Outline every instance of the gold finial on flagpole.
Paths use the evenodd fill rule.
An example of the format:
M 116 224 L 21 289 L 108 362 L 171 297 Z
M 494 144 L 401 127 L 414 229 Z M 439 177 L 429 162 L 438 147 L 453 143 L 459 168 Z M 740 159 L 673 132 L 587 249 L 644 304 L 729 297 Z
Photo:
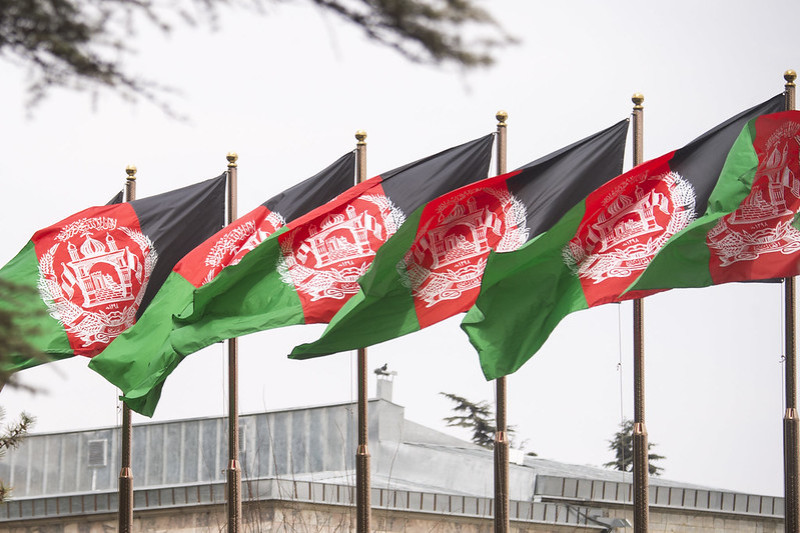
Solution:
M 228 168 L 233 168 L 237 167 L 238 154 L 235 152 L 229 152 L 226 157 L 226 158 L 228 162 Z
M 366 131 L 362 130 L 358 130 L 355 134 L 355 138 L 357 139 L 359 145 L 360 144 L 366 144 L 364 140 L 368 137 Z
M 785 71 L 784 75 L 784 79 L 785 79 L 787 83 L 785 84 L 788 86 L 795 86 L 794 82 L 797 77 L 796 73 L 793 69 L 789 69 Z
M 632 101 L 635 105 L 634 109 L 643 109 L 642 103 L 644 102 L 644 96 L 640 93 L 634 93 L 632 97 Z
M 505 126 L 506 124 L 505 122 L 508 118 L 508 114 L 507 112 L 503 110 L 499 110 L 496 114 L 496 118 L 498 122 L 498 126 Z
M 137 167 L 134 165 L 128 165 L 126 168 L 127 179 L 130 180 L 135 180 L 136 178 Z

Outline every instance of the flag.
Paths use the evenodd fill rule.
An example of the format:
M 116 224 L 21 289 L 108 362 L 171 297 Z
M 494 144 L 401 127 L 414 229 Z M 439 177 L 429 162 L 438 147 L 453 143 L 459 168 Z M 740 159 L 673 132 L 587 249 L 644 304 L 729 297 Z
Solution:
M 368 346 L 416 331 L 469 309 L 477 297 L 489 250 L 511 251 L 550 228 L 565 212 L 590 192 L 622 171 L 628 119 L 548 155 L 513 172 L 468 185 L 439 197 L 418 209 L 400 229 L 378 252 L 371 268 L 359 282 L 361 289 L 335 316 L 319 340 L 295 348 L 290 357 L 302 359 Z
M 168 363 L 162 366 L 152 365 L 148 379 L 123 389 L 125 403 L 138 412 L 150 416 L 154 412 L 164 380 L 184 357 L 218 341 L 258 331 L 296 324 L 327 322 L 358 289 L 357 280 L 369 266 L 379 246 L 395 233 L 408 214 L 424 203 L 452 189 L 485 178 L 490 160 L 493 138 L 491 134 L 404 166 L 362 182 L 321 207 L 288 224 L 260 243 L 237 264 L 224 269 L 213 281 L 194 291 L 192 305 L 182 314 L 173 318 L 172 331 L 159 360 Z
M 22 250 L 0 270 L 0 280 L 7 286 L 36 288 L 21 316 L 27 317 L 19 326 L 36 333 L 28 337 L 29 346 L 53 359 L 61 359 L 75 355 L 92 357 L 102 352 L 113 339 L 133 324 L 152 300 L 173 266 L 185 253 L 219 229 L 224 223 L 225 175 L 204 182 L 140 200 L 88 208 L 36 233 Z M 11 353 L 5 370 L 17 371 L 45 361 Z M 3 299 L 0 304 L 4 310 L 14 314 L 17 299 Z
M 160 382 L 181 360 L 170 347 L 169 336 L 172 331 L 172 317 L 191 309 L 193 291 L 215 279 L 225 267 L 239 263 L 243 257 L 285 224 L 329 201 L 353 185 L 355 177 L 355 153 L 351 151 L 320 172 L 270 199 L 213 235 L 190 252 L 176 264 L 151 306 L 138 322 L 124 333 L 101 354 L 90 362 L 89 366 L 125 392 L 146 383 L 148 387 Z M 147 410 L 137 404 L 138 410 Z
M 124 200 L 124 193 L 121 189 L 118 193 L 113 196 L 107 204 L 107 205 L 118 204 L 123 202 Z
M 752 119 L 743 130 L 730 153 L 719 183 L 712 193 L 707 213 L 667 242 L 641 276 L 631 285 L 635 290 L 686 287 L 702 287 L 730 282 L 797 276 L 800 256 L 800 230 L 798 226 L 798 211 L 800 207 L 800 111 L 787 111 Z
M 598 188 L 572 209 L 545 234 L 514 252 L 493 254 L 489 258 L 480 295 L 462 322 L 462 327 L 479 354 L 483 372 L 489 380 L 514 372 L 540 348 L 561 319 L 571 312 L 606 303 L 645 296 L 653 291 L 624 291 L 644 270 L 666 241 L 688 226 L 707 209 L 710 196 L 720 177 L 725 161 L 737 137 L 750 119 L 782 109 L 784 96 L 779 95 L 732 118 L 702 135 L 685 147 L 639 165 Z

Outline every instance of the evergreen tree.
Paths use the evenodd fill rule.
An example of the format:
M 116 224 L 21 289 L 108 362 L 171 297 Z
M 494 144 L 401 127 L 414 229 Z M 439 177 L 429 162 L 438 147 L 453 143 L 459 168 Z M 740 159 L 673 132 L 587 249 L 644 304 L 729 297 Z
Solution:
M 19 421 L 7 425 L 2 431 L 0 435 L 0 459 L 4 456 L 6 451 L 17 447 L 32 427 L 36 419 L 22 412 Z M 0 480 L 0 504 L 6 501 L 12 489 L 5 486 L 2 480 Z M 0 421 L 5 418 L 5 411 L 0 407 Z
M 451 409 L 457 413 L 464 413 L 443 418 L 448 427 L 462 427 L 470 429 L 472 432 L 471 442 L 488 449 L 492 449 L 496 430 L 495 420 L 491 415 L 491 411 L 488 402 L 483 401 L 476 403 L 465 398 L 451 393 L 439 393 L 457 404 Z
M 456 394 L 440 392 L 440 394 L 457 404 L 451 409 L 457 413 L 464 413 L 443 418 L 448 427 L 462 427 L 472 430 L 471 442 L 488 449 L 493 449 L 496 430 L 496 424 L 495 419 L 492 415 L 489 403 L 485 401 L 473 402 Z M 514 426 L 507 426 L 507 433 L 511 446 L 515 447 L 514 438 L 516 431 Z M 532 456 L 537 456 L 536 452 L 528 451 L 525 455 Z M 518 448 L 523 449 L 528 441 L 524 441 Z
M 622 471 L 632 471 L 633 467 L 633 437 L 634 421 L 625 419 L 620 424 L 620 429 L 615 434 L 613 439 L 609 441 L 609 450 L 613 451 L 616 459 L 602 465 L 607 468 L 611 468 Z M 660 475 L 663 468 L 652 463 L 658 461 L 665 459 L 665 456 L 660 455 L 653 453 L 648 453 L 648 469 L 650 474 L 655 476 Z M 648 452 L 656 444 L 654 443 L 648 443 Z

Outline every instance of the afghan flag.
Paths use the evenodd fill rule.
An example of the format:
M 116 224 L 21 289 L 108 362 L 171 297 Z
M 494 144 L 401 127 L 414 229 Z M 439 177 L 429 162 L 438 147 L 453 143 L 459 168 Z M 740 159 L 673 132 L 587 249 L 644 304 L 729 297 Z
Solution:
M 486 269 L 480 296 L 461 324 L 479 354 L 483 371 L 489 380 L 514 372 L 541 347 L 563 317 L 572 312 L 606 303 L 646 296 L 658 291 L 626 291 L 648 266 L 667 241 L 695 222 L 698 213 L 706 213 L 712 191 L 726 179 L 723 168 L 739 134 L 749 121 L 761 115 L 778 111 L 783 108 L 783 96 L 779 95 L 732 118 L 704 134 L 685 147 L 639 165 L 598 188 L 572 209 L 545 234 L 514 252 L 491 254 Z
M 151 415 L 160 396 L 161 385 L 166 376 L 175 368 L 182 358 L 172 349 L 168 340 L 173 328 L 172 316 L 190 312 L 194 291 L 215 279 L 225 268 L 239 263 L 241 259 L 266 239 L 291 221 L 333 199 L 353 185 L 355 178 L 355 153 L 351 151 L 317 174 L 277 195 L 216 233 L 191 251 L 176 264 L 148 310 L 136 324 L 125 332 L 100 355 L 92 360 L 89 366 L 126 393 L 141 387 L 157 387 L 158 392 L 150 397 L 152 408 L 134 400 L 127 402 L 136 410 Z
M 800 111 L 787 111 L 753 119 L 744 128 L 731 151 L 719 183 L 712 193 L 706 214 L 667 242 L 655 257 L 647 269 L 632 286 L 635 290 L 688 287 L 701 287 L 731 282 L 798 276 L 800 256 L 800 223 L 797 218 L 800 207 Z
M 162 194 L 131 202 L 88 208 L 36 233 L 22 250 L 0 270 L 0 280 L 4 286 L 36 288 L 20 316 L 28 317 L 19 326 L 23 330 L 36 332 L 28 338 L 30 346 L 56 360 L 76 355 L 93 357 L 102 352 L 114 338 L 133 325 L 150 303 L 173 267 L 183 255 L 218 230 L 224 224 L 225 174 L 217 178 Z M 46 361 L 10 353 L 10 361 L 5 370 L 17 371 Z M 11 314 L 18 310 L 18 299 L 2 299 L 0 306 Z
M 335 316 L 319 340 L 296 347 L 289 357 L 302 359 L 364 347 L 414 332 L 469 309 L 477 297 L 489 251 L 513 251 L 550 228 L 568 210 L 590 192 L 622 171 L 628 119 L 607 129 L 548 155 L 515 171 L 465 186 L 433 200 L 415 211 L 401 228 L 378 252 L 371 268 L 359 282 L 361 289 Z
M 218 341 L 255 332 L 284 326 L 329 321 L 347 300 L 358 291 L 358 279 L 369 267 L 378 248 L 401 226 L 407 215 L 421 205 L 453 189 L 485 178 L 491 157 L 493 133 L 367 180 L 353 187 L 329 202 L 281 228 L 242 257 L 241 261 L 224 269 L 210 282 L 194 290 L 192 304 L 180 315 L 173 318 L 167 343 L 159 341 L 151 348 L 162 351 L 152 361 L 146 373 L 117 383 L 123 391 L 123 400 L 134 410 L 147 416 L 153 415 L 165 379 L 184 357 Z M 100 359 L 92 366 L 113 381 L 115 371 L 99 367 Z M 146 345 L 150 332 L 142 329 L 142 345 Z M 136 352 L 126 354 L 127 361 L 134 361 Z

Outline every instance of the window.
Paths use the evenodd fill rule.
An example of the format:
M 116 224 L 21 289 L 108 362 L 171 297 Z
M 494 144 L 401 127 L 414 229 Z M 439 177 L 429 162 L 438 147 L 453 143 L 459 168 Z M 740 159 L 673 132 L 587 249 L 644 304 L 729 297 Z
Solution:
M 107 439 L 102 439 L 100 440 L 92 440 L 88 441 L 88 466 L 91 468 L 107 467 Z

